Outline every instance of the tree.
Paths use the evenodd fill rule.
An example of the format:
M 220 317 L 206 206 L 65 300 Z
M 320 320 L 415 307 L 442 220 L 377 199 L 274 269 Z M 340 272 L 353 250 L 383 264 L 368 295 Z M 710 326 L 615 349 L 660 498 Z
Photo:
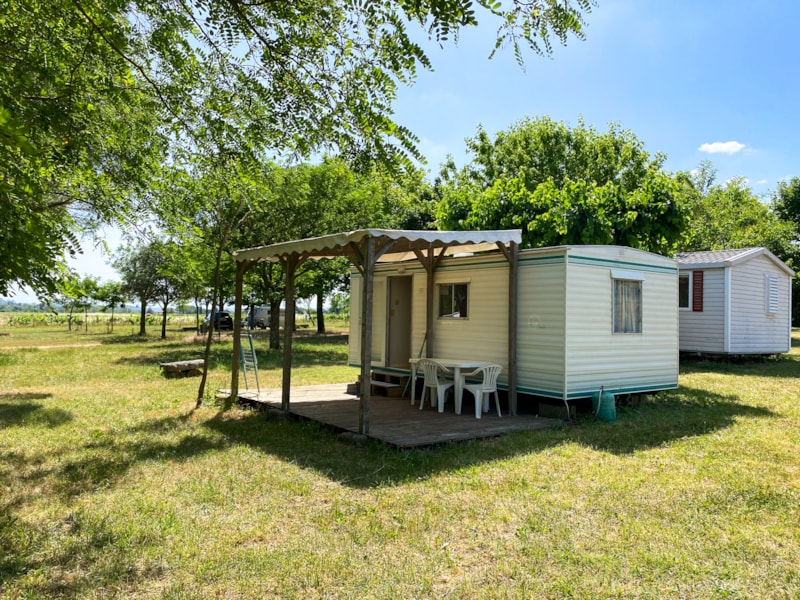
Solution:
M 544 117 L 524 120 L 497 134 L 493 140 L 481 127 L 474 138 L 467 140 L 467 146 L 473 157 L 472 162 L 459 170 L 452 161 L 444 165 L 437 188 L 441 196 L 437 217 L 439 225 L 446 229 L 521 229 L 524 247 L 564 244 L 620 244 L 667 254 L 673 251 L 685 226 L 684 183 L 661 170 L 665 157 L 658 153 L 652 158 L 633 133 L 612 123 L 606 133 L 600 133 L 582 123 L 573 129 Z
M 268 174 L 261 178 L 264 187 L 256 210 L 235 234 L 234 244 L 239 247 L 262 245 L 368 227 L 393 227 L 407 219 L 421 190 L 426 189 L 420 171 L 414 170 L 395 178 L 377 169 L 358 173 L 340 158 L 326 157 L 318 164 L 301 164 L 285 167 L 273 165 Z M 323 305 L 325 296 L 342 285 L 349 271 L 349 262 L 324 260 L 306 262 L 297 278 L 297 293 L 300 298 L 316 296 L 317 329 L 322 333 L 325 329 Z M 270 349 L 280 348 L 280 338 L 278 329 L 279 307 L 284 298 L 283 270 L 279 265 L 261 264 L 251 269 L 248 280 L 252 294 L 271 307 Z
M 68 311 L 68 330 L 72 331 L 73 315 L 76 310 L 84 310 L 84 325 L 88 331 L 88 309 L 91 304 L 91 299 L 96 296 L 98 284 L 96 278 L 88 276 L 81 279 L 74 273 L 60 281 L 56 292 L 47 296 L 46 301 L 47 305 L 52 308 L 59 306 Z
M 141 245 L 137 246 L 124 248 L 114 262 L 114 266 L 121 275 L 123 293 L 129 298 L 140 303 L 140 315 L 139 336 L 146 336 L 146 323 L 147 305 L 153 298 L 157 288 L 159 276 L 159 268 L 162 256 L 157 247 L 152 245 Z
M 795 252 L 793 242 L 796 236 L 794 226 L 788 221 L 781 220 L 779 208 L 774 209 L 756 196 L 743 178 L 734 178 L 722 185 L 710 183 L 706 188 L 705 194 L 696 194 L 691 210 L 691 216 L 685 240 L 681 245 L 682 251 L 715 250 L 762 246 L 767 248 L 782 260 L 789 260 Z
M 123 292 L 122 283 L 117 281 L 107 282 L 99 286 L 96 293 L 96 298 L 103 306 L 102 311 L 111 310 L 110 332 L 113 333 L 115 319 L 114 314 L 116 308 L 124 308 L 126 297 Z
M 780 181 L 777 188 L 772 197 L 772 205 L 777 215 L 787 223 L 791 223 L 793 230 L 792 234 L 791 253 L 784 256 L 778 256 L 796 271 L 800 269 L 800 248 L 798 244 L 800 240 L 800 177 L 794 177 L 787 181 Z M 796 326 L 800 321 L 800 281 L 796 276 L 792 281 L 792 308 L 793 322 Z
M 152 244 L 153 250 L 159 254 L 160 258 L 151 299 L 160 306 L 162 314 L 161 339 L 166 339 L 166 329 L 168 317 L 168 308 L 179 300 L 187 287 L 185 276 L 186 272 L 186 266 L 181 255 L 177 252 L 176 243 L 157 241 Z
M 301 157 L 327 151 L 363 165 L 379 162 L 409 166 L 412 159 L 421 159 L 413 133 L 390 118 L 397 86 L 412 83 L 418 69 L 432 66 L 421 47 L 411 40 L 411 28 L 420 27 L 441 44 L 485 18 L 499 27 L 496 49 L 508 41 L 521 62 L 525 45 L 538 54 L 550 55 L 553 39 L 565 43 L 571 34 L 582 40 L 584 17 L 593 5 L 592 0 L 513 0 L 506 7 L 491 0 L 376 0 L 369 2 L 314 0 L 245 3 L 238 0 L 134 0 L 128 4 L 106 0 L 8 0 L 0 25 L 0 195 L 0 249 L 6 259 L 0 269 L 0 289 L 7 291 L 9 284 L 26 284 L 38 289 L 52 289 L 64 268 L 64 255 L 81 251 L 77 232 L 89 231 L 101 221 L 133 221 L 133 203 L 160 162 L 168 138 L 172 157 L 178 147 L 209 155 L 227 151 Z
M 800 232 L 800 177 L 794 177 L 787 181 L 779 181 L 777 189 L 772 196 L 773 205 L 777 214 L 784 220 L 793 223 L 797 231 Z

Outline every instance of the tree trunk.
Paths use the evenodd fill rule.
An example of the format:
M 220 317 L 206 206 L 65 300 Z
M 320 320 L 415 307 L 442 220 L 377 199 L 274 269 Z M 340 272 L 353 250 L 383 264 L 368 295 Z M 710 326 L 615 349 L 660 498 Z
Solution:
M 140 312 L 140 325 L 139 336 L 146 336 L 146 299 L 140 298 L 141 307 Z
M 220 278 L 221 258 L 223 250 L 223 246 L 226 240 L 223 240 L 217 248 L 216 251 L 214 273 L 214 283 L 211 302 L 212 311 L 207 332 L 203 357 L 204 361 L 204 366 L 200 383 L 198 389 L 196 403 L 196 407 L 200 407 L 205 395 L 205 389 L 208 377 L 208 368 L 210 353 L 214 330 L 214 311 L 216 304 L 218 291 L 220 287 Z M 225 410 L 229 409 L 233 402 L 233 398 L 229 398 L 225 405 Z
M 316 307 L 317 319 L 317 334 L 325 334 L 324 309 L 324 298 L 321 286 L 316 295 L 317 299 Z
M 113 335 L 114 323 L 114 304 L 112 304 L 111 309 L 111 322 L 110 331 Z
M 166 335 L 167 315 L 167 309 L 165 305 L 162 314 L 161 340 L 162 339 L 166 339 Z
M 273 299 L 270 302 L 270 335 L 269 348 L 275 350 L 280 350 L 280 306 L 281 302 L 279 298 L 278 300 Z

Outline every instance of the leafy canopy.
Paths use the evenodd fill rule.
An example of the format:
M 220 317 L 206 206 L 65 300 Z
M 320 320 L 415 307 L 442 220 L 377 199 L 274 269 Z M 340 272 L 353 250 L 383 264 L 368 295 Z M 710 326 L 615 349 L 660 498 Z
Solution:
M 65 0 L 7 0 L 0 18 L 0 251 L 5 259 L 0 266 L 0 293 L 7 293 L 10 284 L 26 284 L 42 295 L 57 290 L 56 281 L 65 274 L 64 256 L 80 252 L 79 232 L 91 229 L 97 222 L 121 219 L 132 200 L 130 193 L 144 185 L 147 173 L 157 164 L 162 144 L 153 124 L 159 109 L 148 90 L 141 88 L 125 59 L 114 48 L 128 54 L 136 53 L 137 40 L 132 26 L 122 17 L 124 6 L 111 3 L 80 6 Z
M 430 68 L 430 62 L 411 34 L 419 27 L 441 44 L 457 36 L 460 30 L 487 21 L 498 26 L 497 48 L 508 42 L 521 60 L 525 46 L 540 54 L 550 54 L 553 39 L 565 43 L 571 34 L 582 40 L 584 19 L 594 0 L 422 0 L 311 0 L 248 2 L 237 0 L 7 0 L 0 18 L 0 247 L 6 259 L 0 267 L 0 291 L 6 293 L 12 284 L 30 285 L 37 291 L 52 290 L 65 267 L 64 256 L 80 252 L 79 232 L 91 232 L 99 222 L 131 223 L 137 216 L 136 208 L 159 164 L 168 164 L 181 154 L 250 156 L 254 159 L 304 157 L 323 152 L 342 156 L 352 164 L 408 166 L 420 158 L 415 134 L 391 118 L 397 86 L 413 83 L 418 68 Z
M 715 250 L 764 246 L 781 259 L 791 264 L 793 256 L 797 253 L 795 242 L 797 225 L 787 218 L 786 204 L 776 199 L 771 205 L 758 197 L 747 184 L 746 178 L 736 177 L 722 184 L 715 184 L 716 170 L 705 160 L 695 172 L 684 175 L 692 185 L 691 217 L 681 251 Z M 780 184 L 778 194 L 790 188 L 786 184 Z
M 580 122 L 574 129 L 548 118 L 528 118 L 497 134 L 493 140 L 481 127 L 475 137 L 466 141 L 473 160 L 459 171 L 452 162 L 444 167 L 441 177 L 441 199 L 437 216 L 440 227 L 457 229 L 523 229 L 523 246 L 531 247 L 564 244 L 620 244 L 667 254 L 673 251 L 680 238 L 687 215 L 682 199 L 685 185 L 661 169 L 665 158 L 661 153 L 651 157 L 640 140 L 631 132 L 613 124 L 602 134 Z

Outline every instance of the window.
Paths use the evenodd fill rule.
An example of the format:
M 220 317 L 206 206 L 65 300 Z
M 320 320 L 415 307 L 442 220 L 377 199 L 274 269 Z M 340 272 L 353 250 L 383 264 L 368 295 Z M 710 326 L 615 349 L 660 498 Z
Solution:
M 613 279 L 613 333 L 642 333 L 642 280 Z
M 468 315 L 468 284 L 464 283 L 459 283 L 455 284 L 439 284 L 439 318 L 456 318 L 465 319 Z
M 688 273 L 684 274 L 679 274 L 679 308 L 684 308 L 688 309 L 690 306 L 689 299 L 690 301 L 690 281 L 689 274 Z

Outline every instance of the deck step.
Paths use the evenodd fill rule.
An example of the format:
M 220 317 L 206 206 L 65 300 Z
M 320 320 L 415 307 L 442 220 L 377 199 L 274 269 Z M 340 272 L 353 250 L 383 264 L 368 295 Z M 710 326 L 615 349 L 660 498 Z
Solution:
M 370 384 L 374 387 L 379 387 L 388 389 L 400 387 L 400 383 L 392 383 L 384 381 L 371 380 Z
M 403 374 L 390 373 L 379 371 L 372 371 L 370 374 L 370 393 L 379 396 L 398 397 L 402 397 L 408 378 L 408 376 Z M 359 375 L 359 384 L 361 379 Z

